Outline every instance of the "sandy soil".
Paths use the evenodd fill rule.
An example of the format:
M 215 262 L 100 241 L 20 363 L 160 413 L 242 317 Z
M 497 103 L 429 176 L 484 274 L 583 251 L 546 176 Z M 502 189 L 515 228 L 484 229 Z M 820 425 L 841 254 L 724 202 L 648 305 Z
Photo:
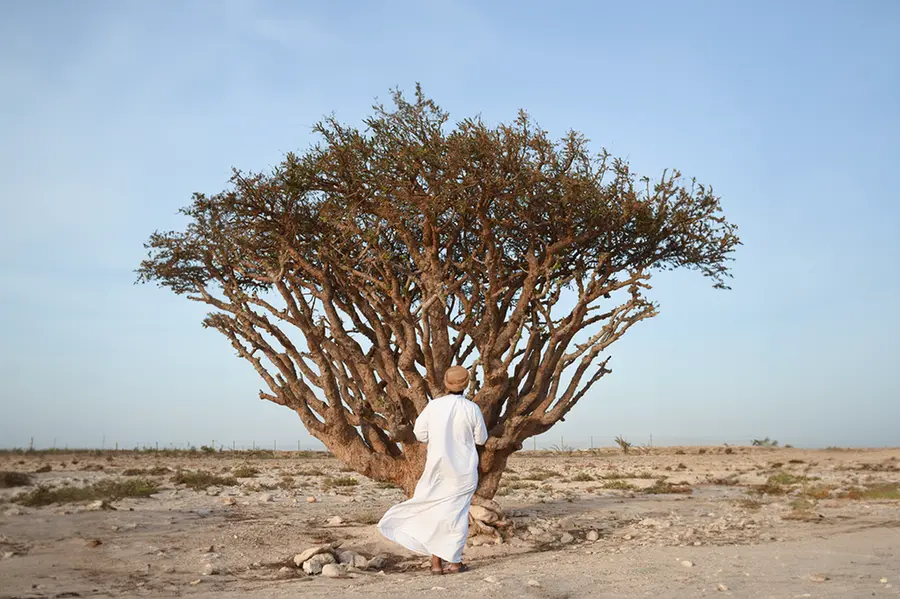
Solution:
M 479 536 L 465 554 L 473 570 L 461 575 L 429 576 L 422 559 L 380 538 L 372 525 L 390 505 L 402 500 L 402 493 L 344 471 L 333 458 L 286 453 L 158 454 L 152 453 L 0 454 L 0 470 L 33 473 L 33 486 L 0 489 L 0 598 L 75 597 L 361 597 L 483 597 L 491 595 L 534 598 L 600 597 L 900 597 L 900 450 L 825 450 L 720 448 L 656 448 L 626 455 L 610 450 L 559 455 L 519 455 L 512 460 L 498 499 L 515 522 L 515 536 L 500 544 Z M 114 500 L 109 510 L 84 502 L 25 507 L 15 498 L 40 486 L 69 489 L 105 480 L 132 481 L 126 470 L 168 468 L 144 476 L 159 483 L 161 490 L 149 497 Z M 307 575 L 293 566 L 293 555 L 323 542 L 341 542 L 341 548 L 387 558 L 384 569 L 353 572 L 340 580 Z M 259 470 L 233 484 L 196 491 L 171 481 L 176 471 L 205 471 L 226 476 L 242 465 Z

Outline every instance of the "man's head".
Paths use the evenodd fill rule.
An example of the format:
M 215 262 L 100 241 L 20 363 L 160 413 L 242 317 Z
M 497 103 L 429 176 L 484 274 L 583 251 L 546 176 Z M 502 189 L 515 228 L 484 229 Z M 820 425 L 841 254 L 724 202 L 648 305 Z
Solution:
M 445 388 L 448 393 L 460 393 L 467 387 L 469 380 L 469 374 L 468 370 L 460 366 L 452 366 L 444 373 L 444 384 Z

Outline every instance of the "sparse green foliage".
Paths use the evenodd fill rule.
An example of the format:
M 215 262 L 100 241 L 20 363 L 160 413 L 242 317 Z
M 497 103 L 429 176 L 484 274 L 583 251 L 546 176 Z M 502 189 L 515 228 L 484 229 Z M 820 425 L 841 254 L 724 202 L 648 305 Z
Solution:
M 132 468 L 127 469 L 122 472 L 123 476 L 159 476 L 167 474 L 172 471 L 169 468 L 159 465 L 149 468 L 144 469 Z

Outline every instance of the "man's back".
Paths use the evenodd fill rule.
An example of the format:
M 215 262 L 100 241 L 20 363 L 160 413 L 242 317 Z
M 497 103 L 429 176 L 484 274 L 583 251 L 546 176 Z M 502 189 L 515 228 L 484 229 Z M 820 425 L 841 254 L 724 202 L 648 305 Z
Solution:
M 446 475 L 467 476 L 477 471 L 478 457 L 475 446 L 484 444 L 487 439 L 487 432 L 481 412 L 477 405 L 460 395 L 448 395 L 432 400 L 416 421 L 415 426 L 415 434 L 419 440 L 428 444 L 427 461 L 429 465 L 436 466 Z

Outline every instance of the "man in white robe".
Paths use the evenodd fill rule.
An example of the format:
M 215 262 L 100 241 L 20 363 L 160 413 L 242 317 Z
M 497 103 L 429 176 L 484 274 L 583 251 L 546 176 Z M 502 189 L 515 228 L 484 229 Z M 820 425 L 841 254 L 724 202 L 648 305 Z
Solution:
M 414 432 L 417 439 L 428 444 L 425 468 L 411 499 L 391 508 L 379 522 L 378 528 L 382 535 L 416 553 L 432 556 L 432 574 L 461 572 L 466 569 L 461 560 L 468 533 L 468 511 L 478 483 L 478 468 L 479 460 L 476 445 L 485 445 L 488 435 L 480 408 L 460 394 L 468 386 L 469 374 L 465 368 L 454 366 L 445 372 L 444 383 L 447 394 L 431 401 L 415 421 Z

